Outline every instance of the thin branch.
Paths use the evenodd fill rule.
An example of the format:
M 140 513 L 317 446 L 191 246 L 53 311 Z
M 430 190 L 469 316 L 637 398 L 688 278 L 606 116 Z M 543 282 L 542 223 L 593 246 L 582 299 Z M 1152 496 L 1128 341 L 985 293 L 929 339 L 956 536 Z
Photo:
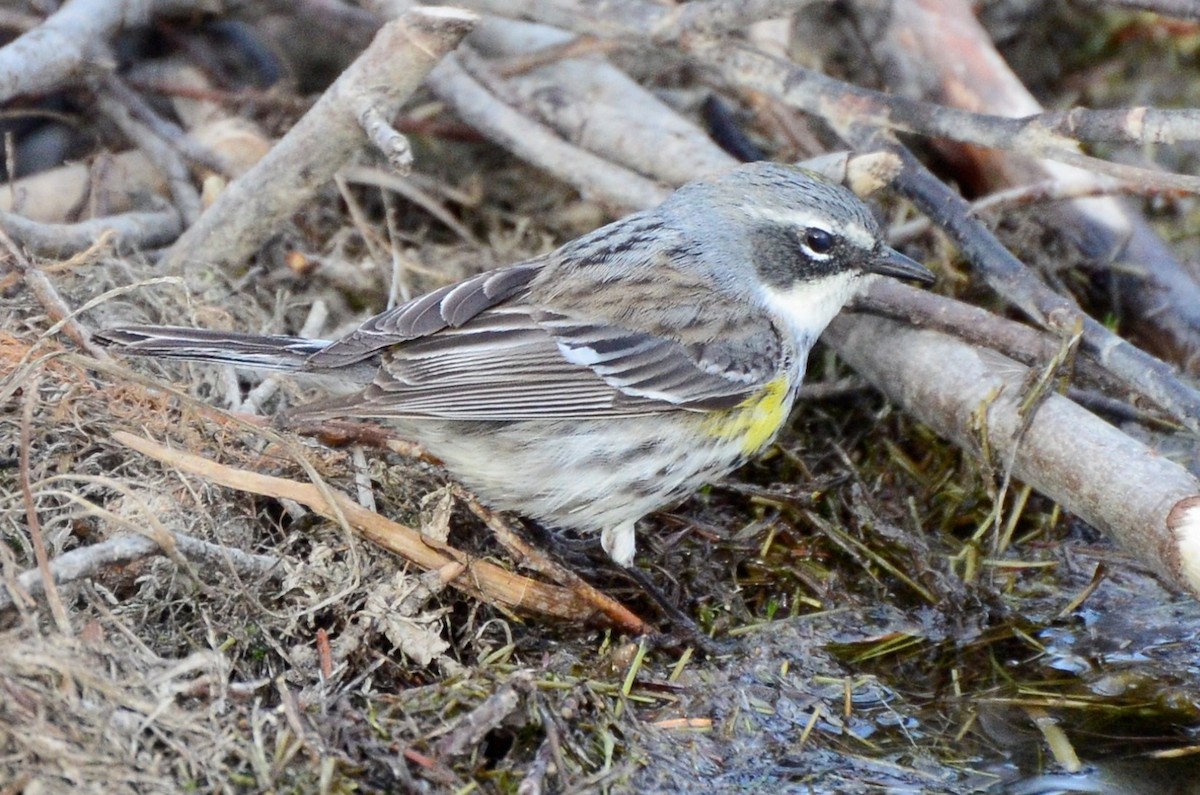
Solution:
M 913 288 L 893 280 L 880 280 L 854 299 L 851 310 L 902 321 L 913 328 L 929 329 L 949 334 L 976 347 L 992 349 L 1029 366 L 1038 366 L 1053 358 L 1061 347 L 1061 340 L 1048 333 L 1000 316 L 981 308 L 927 291 Z M 1109 372 L 1089 357 L 1083 355 L 1076 362 L 1076 373 L 1091 382 L 1111 388 L 1121 386 Z
M 241 262 L 251 256 L 276 229 L 281 220 L 287 218 L 360 151 L 368 140 L 360 121 L 368 108 L 376 108 L 379 118 L 392 118 L 431 68 L 469 32 L 477 18 L 467 12 L 443 8 L 419 8 L 384 26 L 369 46 L 277 144 L 254 167 L 231 183 L 198 221 L 182 235 L 167 255 L 166 267 L 178 269 L 193 261 L 225 265 Z
M 595 56 L 550 62 L 531 72 L 508 77 L 502 75 L 505 65 L 529 53 L 553 51 L 573 40 L 571 34 L 548 26 L 491 18 L 469 39 L 470 49 L 455 54 L 463 68 L 500 101 L 531 118 L 539 119 L 575 148 L 565 153 L 581 150 L 642 175 L 675 186 L 703 175 L 727 170 L 734 162 L 700 129 L 611 63 Z M 580 185 L 570 175 L 574 156 L 561 158 L 562 170 L 543 160 L 541 166 L 574 185 Z M 598 191 L 600 183 L 591 179 L 592 191 Z M 647 204 L 625 204 L 640 209 Z M 541 147 L 529 147 L 536 156 Z M 487 58 L 472 56 L 476 52 Z
M 125 105 L 108 93 L 101 91 L 95 96 L 98 107 L 151 162 L 166 175 L 171 197 L 186 223 L 192 223 L 201 215 L 202 205 L 199 192 L 194 185 L 185 160 L 179 152 L 140 121 L 136 120 Z
M 54 584 L 61 585 L 91 577 L 104 568 L 115 565 L 125 565 L 150 556 L 165 554 L 165 550 L 157 540 L 148 536 L 130 535 L 110 539 L 58 555 L 50 563 L 49 568 Z M 241 574 L 276 579 L 283 576 L 282 559 L 274 556 L 247 553 L 237 549 L 205 541 L 177 532 L 172 532 L 175 549 L 187 558 L 207 565 L 208 569 L 229 565 Z M 35 596 L 43 591 L 44 581 L 39 570 L 23 572 L 16 578 L 18 585 L 31 595 Z M 0 612 L 12 606 L 11 596 L 0 592 Z
M 536 123 L 497 99 L 464 70 L 455 57 L 444 59 L 429 75 L 429 84 L 437 95 L 452 106 L 461 118 L 520 157 L 557 175 L 576 187 L 586 196 L 598 196 L 630 208 L 644 208 L 660 203 L 669 194 L 665 188 L 639 175 L 565 142 L 555 133 Z
M 1180 191 L 1137 183 L 1099 177 L 1086 183 L 1073 182 L 1052 178 L 995 191 L 971 202 L 971 211 L 978 218 L 992 211 L 1015 208 L 1026 208 L 1037 205 L 1119 195 L 1150 197 L 1170 197 L 1180 195 Z M 909 243 L 934 228 L 930 219 L 922 217 L 889 229 L 888 240 L 894 246 Z
M 1183 382 L 1170 366 L 1117 336 L 1039 280 L 997 240 L 987 228 L 972 216 L 970 205 L 925 168 L 908 149 L 899 144 L 886 132 L 856 127 L 844 133 L 858 147 L 891 151 L 901 157 L 904 167 L 893 188 L 909 199 L 951 237 L 992 288 L 1043 327 L 1070 327 L 1078 318 L 1084 323 L 1083 349 L 1110 372 L 1126 388 L 1149 399 L 1194 433 L 1200 433 L 1200 392 Z
M 106 73 L 99 82 L 100 88 L 127 109 L 130 115 L 189 161 L 227 177 L 235 177 L 235 169 L 216 152 L 198 142 L 177 124 L 162 117 L 136 92 L 121 78 L 112 73 Z
M 570 621 L 604 621 L 632 634 L 644 634 L 650 629 L 645 623 L 611 599 L 606 599 L 602 608 L 573 590 L 522 577 L 489 562 L 472 558 L 452 547 L 365 509 L 346 496 L 331 489 L 228 467 L 124 432 L 118 432 L 112 436 L 117 442 L 163 463 L 229 488 L 299 502 L 322 516 L 338 521 L 340 517 L 368 540 L 403 557 L 424 569 L 443 573 L 445 583 L 476 597 L 518 610 L 537 613 Z
M 74 317 L 74 312 L 61 296 L 46 274 L 31 264 L 25 257 L 20 248 L 4 230 L 0 227 L 0 245 L 4 248 L 15 267 L 22 275 L 26 285 L 39 301 L 55 325 L 62 328 L 72 340 L 84 350 L 100 361 L 111 361 L 111 354 L 91 341 L 91 336 Z
M 20 95 L 49 93 L 86 77 L 95 63 L 108 60 L 107 41 L 122 30 L 148 24 L 158 15 L 199 12 L 219 13 L 224 5 L 218 0 L 70 0 L 38 26 L 0 48 L 0 103 L 6 103 Z
M 115 250 L 124 252 L 157 248 L 168 245 L 176 239 L 182 230 L 182 220 L 178 211 L 172 206 L 156 212 L 132 212 L 67 224 L 54 224 L 32 221 L 15 214 L 0 211 L 0 227 L 18 243 L 38 256 L 53 257 L 67 256 L 85 250 L 104 238 Z

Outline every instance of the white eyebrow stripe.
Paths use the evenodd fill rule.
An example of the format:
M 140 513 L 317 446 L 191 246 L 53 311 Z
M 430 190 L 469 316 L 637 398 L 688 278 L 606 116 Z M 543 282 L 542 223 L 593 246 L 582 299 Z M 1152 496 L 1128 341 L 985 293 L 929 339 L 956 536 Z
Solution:
M 786 225 L 791 225 L 798 228 L 815 227 L 844 238 L 849 242 L 866 250 L 874 249 L 877 237 L 864 226 L 853 222 L 837 225 L 832 225 L 828 214 L 804 210 L 805 209 L 780 210 L 768 207 L 752 207 L 747 209 L 748 214 Z

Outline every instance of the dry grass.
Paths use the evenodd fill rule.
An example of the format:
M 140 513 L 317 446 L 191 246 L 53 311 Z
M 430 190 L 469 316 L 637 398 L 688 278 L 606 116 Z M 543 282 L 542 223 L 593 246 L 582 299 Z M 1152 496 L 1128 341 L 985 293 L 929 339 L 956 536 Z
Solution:
M 644 524 L 642 564 L 666 592 L 730 648 L 712 657 L 691 649 L 644 648 L 611 632 L 523 617 L 446 588 L 343 527 L 289 501 L 248 495 L 174 470 L 113 440 L 123 430 L 233 467 L 357 494 L 356 475 L 366 480 L 381 515 L 431 531 L 448 528 L 450 542 L 482 559 L 517 568 L 471 512 L 447 496 L 445 476 L 428 465 L 375 451 L 362 456 L 299 439 L 279 445 L 272 434 L 223 414 L 258 388 L 221 368 L 93 361 L 73 352 L 19 280 L 0 281 L 0 578 L 12 606 L 0 609 L 0 792 L 514 792 L 671 791 L 964 792 L 1043 764 L 1034 711 L 1052 709 L 1099 749 L 1102 735 L 1180 739 L 1199 723 L 1193 667 L 1200 619 L 1193 602 L 1163 592 L 1082 526 L 1017 485 L 1002 497 L 972 462 L 862 389 L 805 405 L 775 450 L 737 475 Z M 381 308 L 389 276 L 370 250 L 402 249 L 405 283 L 416 292 L 540 252 L 604 220 L 605 212 L 485 145 L 430 144 L 417 160 L 460 197 L 453 209 L 478 243 L 465 242 L 413 207 L 399 208 L 397 240 L 389 240 L 377 193 L 355 188 L 373 226 L 356 227 L 332 192 L 296 219 L 250 274 L 196 272 L 164 281 L 151 264 L 101 252 L 68 268 L 39 262 L 72 308 L 109 294 L 82 317 L 91 326 L 161 321 L 257 331 L 295 332 L 319 302 L 328 310 L 330 336 Z M 21 480 L 25 475 L 50 562 L 117 537 L 148 534 L 164 552 L 95 566 L 88 575 L 45 593 L 21 583 L 41 580 Z M 585 576 L 652 619 L 655 608 L 622 578 L 601 570 Z M 303 387 L 280 380 L 274 392 L 255 391 L 266 414 L 305 398 Z M 173 549 L 165 530 L 214 545 L 212 555 Z M 843 379 L 844 369 L 818 354 L 809 379 Z
M 13 602 L 0 627 L 0 765 L 8 786 L 87 792 L 227 791 L 511 791 L 540 782 L 551 791 L 670 791 L 704 782 L 715 791 L 741 791 L 771 782 L 821 781 L 825 791 L 872 791 L 888 785 L 951 792 L 993 780 L 971 770 L 997 739 L 978 729 L 976 708 L 953 692 L 987 695 L 982 713 L 1015 722 L 1005 697 L 1024 691 L 1054 693 L 1044 682 L 1015 688 L 984 660 L 1050 654 L 1032 640 L 1034 614 L 1046 621 L 1088 582 L 1091 551 L 1061 543 L 1080 534 L 1039 499 L 1006 498 L 1019 543 L 1002 559 L 990 559 L 992 498 L 979 473 L 958 454 L 863 392 L 805 406 L 794 430 L 771 456 L 746 468 L 735 483 L 712 489 L 649 523 L 644 538 L 652 576 L 707 628 L 731 643 L 727 655 L 643 649 L 609 633 L 520 617 L 445 588 L 339 525 L 285 501 L 248 495 L 163 466 L 113 440 L 122 430 L 241 469 L 308 482 L 314 475 L 342 493 L 356 494 L 355 473 L 368 477 L 380 514 L 430 531 L 448 526 L 452 543 L 502 563 L 508 558 L 469 511 L 447 498 L 442 473 L 418 462 L 373 451 L 357 464 L 352 453 L 298 440 L 280 446 L 272 434 L 214 409 L 252 388 L 215 368 L 93 362 L 40 335 L 47 323 L 28 294 L 16 290 L 1 302 L 0 393 L 11 396 L 0 421 L 10 465 L 0 504 L 2 573 Z M 247 328 L 289 328 L 316 297 L 348 308 L 348 296 L 317 273 L 262 290 L 212 282 L 154 284 L 114 299 L 91 314 L 103 320 L 186 318 Z M 178 550 L 97 566 L 89 576 L 56 588 L 66 625 L 55 624 L 52 594 L 25 596 L 15 577 L 37 568 L 16 466 L 27 405 L 31 493 L 51 561 L 120 535 L 182 533 L 226 551 L 199 557 Z M 71 305 L 153 272 L 139 263 L 103 258 L 55 278 Z M 1154 592 L 1115 563 L 1122 576 L 1089 598 L 1104 604 Z M 591 573 L 598 583 L 653 618 L 654 607 L 612 574 Z M 472 248 L 444 242 L 436 251 L 456 276 L 471 265 Z M 552 234 L 517 218 L 508 229 L 539 249 Z M 283 382 L 264 410 L 303 398 L 300 388 Z M 841 375 L 818 356 L 812 376 Z M 441 279 L 431 265 L 417 282 Z

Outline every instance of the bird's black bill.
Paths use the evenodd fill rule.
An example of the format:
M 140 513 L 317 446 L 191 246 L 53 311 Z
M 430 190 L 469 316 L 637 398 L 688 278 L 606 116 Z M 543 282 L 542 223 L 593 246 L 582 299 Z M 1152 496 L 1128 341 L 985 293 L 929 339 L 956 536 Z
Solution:
M 921 264 L 887 246 L 883 246 L 872 259 L 865 269 L 867 272 L 920 282 L 926 284 L 932 284 L 935 280 L 935 275 Z

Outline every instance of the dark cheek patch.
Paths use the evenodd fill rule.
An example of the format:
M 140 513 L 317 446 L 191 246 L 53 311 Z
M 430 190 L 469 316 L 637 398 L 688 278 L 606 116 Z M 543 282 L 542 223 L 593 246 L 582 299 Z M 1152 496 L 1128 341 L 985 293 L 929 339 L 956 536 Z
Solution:
M 786 289 L 796 282 L 820 279 L 851 268 L 854 262 L 846 256 L 849 252 L 844 242 L 838 240 L 826 258 L 814 259 L 806 255 L 800 237 L 804 231 L 777 225 L 760 225 L 751 232 L 751 256 L 754 267 L 765 283 L 779 289 Z

